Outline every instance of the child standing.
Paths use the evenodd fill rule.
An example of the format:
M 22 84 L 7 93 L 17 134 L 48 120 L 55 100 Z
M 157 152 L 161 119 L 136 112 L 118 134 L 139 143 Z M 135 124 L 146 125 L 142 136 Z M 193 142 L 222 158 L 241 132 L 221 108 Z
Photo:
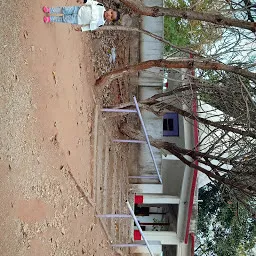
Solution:
M 53 14 L 62 14 L 62 16 L 44 16 L 44 23 L 57 22 L 75 24 L 82 26 L 80 28 L 76 28 L 75 30 L 84 32 L 85 31 L 91 31 L 95 30 L 101 26 L 105 24 L 106 21 L 118 21 L 120 18 L 120 13 L 111 9 L 107 10 L 104 8 L 103 4 L 97 2 L 93 0 L 77 0 L 78 3 L 84 3 L 84 5 L 80 7 L 81 6 L 72 6 L 60 7 L 50 8 L 46 6 L 43 7 L 43 12 L 50 15 Z

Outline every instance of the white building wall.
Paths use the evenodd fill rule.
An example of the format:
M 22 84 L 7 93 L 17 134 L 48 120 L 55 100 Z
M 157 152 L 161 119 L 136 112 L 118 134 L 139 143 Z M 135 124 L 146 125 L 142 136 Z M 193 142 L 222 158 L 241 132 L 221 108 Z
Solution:
M 152 113 L 151 112 L 142 110 L 142 114 L 148 134 L 156 138 L 160 139 L 162 136 L 162 118 L 157 116 Z M 153 161 L 151 156 L 147 145 L 140 144 L 139 163 L 139 167 L 140 175 L 145 175 L 156 174 L 156 171 L 154 166 Z M 142 100 L 161 92 L 161 90 L 160 86 L 156 87 L 141 87 L 140 90 L 140 100 Z M 161 164 L 161 158 L 162 158 L 161 154 L 159 150 L 155 148 L 152 148 L 159 170 L 160 170 Z M 145 180 L 146 183 L 150 180 Z
M 152 68 L 145 71 L 141 71 L 139 75 L 139 88 L 140 100 L 151 96 L 157 93 L 161 92 L 162 86 L 162 77 L 154 74 L 155 72 L 159 74 L 160 68 Z M 141 33 L 140 42 L 140 60 L 143 61 L 155 59 L 161 59 L 163 56 L 163 44 L 159 41 L 151 37 Z M 141 145 L 139 159 L 139 167 L 140 175 L 144 175 L 157 174 L 147 145 Z M 161 118 L 155 116 L 151 113 L 142 110 L 142 114 L 148 133 L 156 138 L 161 138 L 162 126 Z M 159 36 L 163 36 L 163 17 L 153 17 L 143 16 L 142 19 L 141 28 L 155 34 Z M 143 3 L 148 6 L 163 6 L 163 0 L 144 0 Z M 153 148 L 153 152 L 155 156 L 156 162 L 160 170 L 161 162 L 161 155 L 159 150 Z M 148 180 L 141 180 L 141 182 L 148 182 Z
M 151 37 L 141 33 L 140 42 L 140 60 L 143 61 L 158 59 L 161 59 L 163 56 L 163 43 Z M 164 33 L 164 28 L 163 24 L 164 20 L 163 17 L 155 17 L 143 16 L 142 19 L 141 28 L 157 35 L 163 37 Z M 162 85 L 162 78 L 157 76 L 153 74 L 150 74 L 141 70 L 139 78 L 139 86 L 158 86 L 158 87 Z M 147 6 L 163 6 L 163 0 L 144 0 L 143 3 Z M 153 68 L 146 70 L 159 73 L 160 68 Z

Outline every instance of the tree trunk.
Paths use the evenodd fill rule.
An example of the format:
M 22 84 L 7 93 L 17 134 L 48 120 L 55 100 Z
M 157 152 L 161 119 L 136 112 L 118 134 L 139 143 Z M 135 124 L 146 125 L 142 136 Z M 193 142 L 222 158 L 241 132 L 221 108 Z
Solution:
M 185 164 L 190 167 L 196 169 L 201 172 L 207 175 L 210 179 L 214 179 L 220 183 L 225 184 L 242 192 L 248 196 L 252 196 L 255 195 L 256 188 L 248 189 L 248 185 L 231 178 L 232 179 L 229 179 L 223 176 L 221 176 L 210 171 L 196 164 L 195 164 L 193 159 L 189 160 L 184 156 L 184 153 L 187 152 L 187 149 L 183 149 L 179 147 L 173 143 L 171 143 L 160 140 L 153 139 L 150 135 L 149 137 L 151 145 L 159 149 L 164 149 L 174 155 L 178 158 Z M 132 139 L 141 140 L 144 138 L 144 137 L 140 131 L 138 130 L 133 129 L 130 125 L 127 124 L 120 127 L 120 132 Z
M 138 1 L 124 0 L 119 0 L 124 4 L 130 8 L 135 12 L 142 15 L 156 17 L 162 16 L 166 16 L 177 17 L 189 20 L 195 20 L 207 22 L 215 24 L 219 26 L 232 27 L 236 27 L 246 29 L 254 32 L 256 31 L 255 26 L 256 28 L 255 22 L 251 22 L 240 20 L 230 18 L 226 17 L 221 14 L 217 14 L 201 12 L 194 11 L 190 10 L 174 8 L 166 8 L 158 6 L 148 7 L 142 4 Z
M 250 137 L 256 139 L 256 135 L 255 132 L 250 131 L 233 127 L 232 125 L 222 124 L 220 122 L 216 122 L 212 121 L 211 120 L 196 116 L 189 112 L 179 108 L 173 105 L 166 103 L 157 102 L 159 106 L 160 111 L 155 110 L 151 112 L 158 113 L 158 115 L 164 115 L 165 113 L 172 112 L 178 113 L 178 114 L 188 118 L 192 120 L 195 120 L 203 124 L 212 126 L 220 129 L 224 131 L 228 131 L 234 133 L 239 134 L 246 137 Z M 152 109 L 153 107 L 152 103 L 151 106 L 146 109 L 150 111 L 151 107 Z M 143 103 L 142 106 L 143 108 Z
M 177 46 L 173 44 L 167 40 L 161 37 L 146 30 L 137 28 L 135 27 L 117 26 L 118 25 L 113 26 L 109 25 L 107 26 L 103 26 L 98 29 L 103 31 L 105 30 L 110 31 L 108 30 L 115 31 L 124 31 L 131 32 L 142 33 L 151 37 L 172 47 L 173 48 L 186 53 L 191 54 L 195 56 L 200 56 L 198 53 L 190 49 L 182 47 Z
M 179 108 L 169 103 L 161 102 L 156 100 L 158 93 L 150 98 L 144 100 L 139 103 L 139 106 L 144 109 L 153 113 L 158 116 L 162 116 L 166 113 L 173 112 L 177 113 L 182 116 L 190 119 L 194 121 L 197 121 L 205 125 L 209 125 L 210 126 L 215 127 L 224 131 L 230 132 L 232 133 L 239 134 L 245 137 L 250 137 L 256 139 L 256 135 L 254 131 L 246 130 L 244 127 L 240 129 L 232 126 L 232 124 L 228 125 L 229 124 L 223 124 L 219 122 L 215 122 L 208 119 L 197 116 L 185 110 Z M 116 108 L 125 108 L 134 106 L 134 102 L 128 102 L 130 103 L 125 103 L 115 107 Z M 169 95 L 173 92 L 172 91 L 169 92 L 158 94 L 162 96 Z
M 252 80 L 256 79 L 256 74 L 245 69 L 240 68 L 235 66 L 226 65 L 218 62 L 212 61 L 201 60 L 193 59 L 180 59 L 176 58 L 178 59 L 168 60 L 159 59 L 157 60 L 151 60 L 143 62 L 116 70 L 110 72 L 102 76 L 96 80 L 96 85 L 100 86 L 101 85 L 109 83 L 113 80 L 117 78 L 143 70 L 148 69 L 154 67 L 159 67 L 172 69 L 176 68 L 179 69 L 184 68 L 188 69 L 192 69 L 196 68 L 204 70 L 222 70 L 228 72 L 232 72 L 236 74 L 241 75 Z

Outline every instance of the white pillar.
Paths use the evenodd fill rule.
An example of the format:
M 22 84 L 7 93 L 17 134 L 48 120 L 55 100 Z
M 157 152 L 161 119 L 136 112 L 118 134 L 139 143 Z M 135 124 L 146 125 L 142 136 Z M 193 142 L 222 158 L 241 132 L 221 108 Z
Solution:
M 178 256 L 191 255 L 191 244 L 187 243 L 189 244 L 180 243 L 177 247 L 177 252 L 176 256 Z
M 180 202 L 180 198 L 177 196 L 164 195 L 158 194 L 136 194 L 136 196 L 141 196 L 143 199 L 143 204 L 179 204 Z
M 130 184 L 130 191 L 131 191 L 135 193 L 147 193 L 162 194 L 163 192 L 163 185 L 161 184 Z
M 145 246 L 141 245 L 146 243 L 143 241 L 138 241 L 135 243 L 138 243 L 138 246 L 130 248 L 130 253 L 133 254 L 144 254 L 149 255 L 149 253 L 147 247 L 144 245 Z M 162 246 L 160 242 L 158 241 L 149 241 L 150 247 L 154 255 L 161 255 L 162 251 Z
M 180 242 L 176 233 L 177 232 L 171 231 L 144 231 L 144 234 L 147 240 L 152 240 L 160 241 L 162 245 L 178 245 Z
M 143 246 L 143 247 L 141 246 L 137 246 L 139 247 L 134 247 L 130 248 L 130 253 L 133 254 L 139 254 L 143 253 L 144 254 L 149 255 L 149 253 L 147 247 Z M 162 245 L 150 245 L 151 248 L 153 253 L 155 254 L 153 255 L 161 255 L 162 251 Z

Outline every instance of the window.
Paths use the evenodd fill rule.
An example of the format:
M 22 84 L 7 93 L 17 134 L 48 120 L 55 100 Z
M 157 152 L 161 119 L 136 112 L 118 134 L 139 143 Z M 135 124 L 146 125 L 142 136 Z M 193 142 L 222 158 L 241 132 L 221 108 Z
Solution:
M 168 113 L 163 116 L 163 136 L 179 136 L 179 123 L 178 114 L 176 113 Z

